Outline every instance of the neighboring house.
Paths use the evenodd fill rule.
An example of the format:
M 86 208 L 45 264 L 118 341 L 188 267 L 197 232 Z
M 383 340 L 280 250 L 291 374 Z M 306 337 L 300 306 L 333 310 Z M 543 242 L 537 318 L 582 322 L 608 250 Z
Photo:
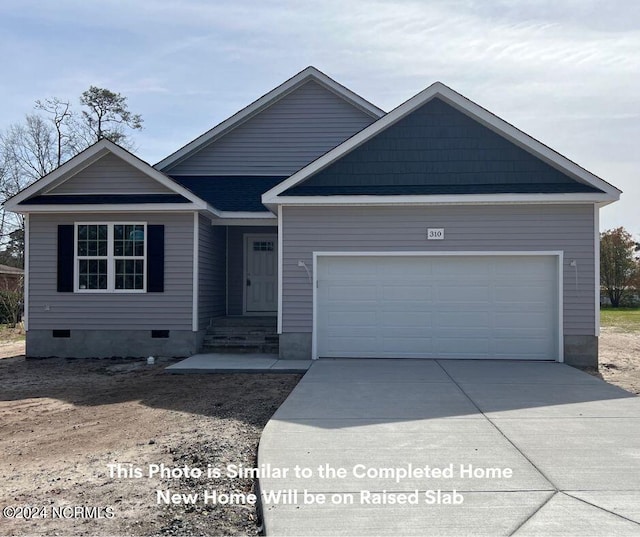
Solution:
M 14 292 L 22 289 L 23 283 L 23 277 L 24 273 L 23 269 L 6 265 L 0 264 L 0 291 L 5 291 Z
M 207 329 L 233 316 L 276 315 L 281 357 L 486 358 L 555 360 L 584 365 L 597 364 L 599 281 L 599 208 L 618 199 L 620 191 L 442 84 L 434 84 L 387 114 L 311 66 L 153 167 L 108 141 L 102 140 L 8 201 L 5 208 L 26 214 L 27 356 L 189 355 L 200 350 Z

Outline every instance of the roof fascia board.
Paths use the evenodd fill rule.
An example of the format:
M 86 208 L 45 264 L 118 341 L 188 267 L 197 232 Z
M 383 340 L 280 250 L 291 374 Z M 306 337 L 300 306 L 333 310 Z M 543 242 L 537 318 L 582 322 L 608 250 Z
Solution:
M 25 214 L 38 213 L 72 213 L 76 212 L 89 213 L 113 213 L 124 212 L 128 213 L 161 212 L 186 212 L 191 213 L 200 209 L 193 204 L 187 203 L 176 203 L 172 204 L 158 203 L 153 204 L 109 204 L 97 205 L 93 204 L 61 205 L 40 205 L 36 206 L 22 205 L 12 211 Z
M 314 80 L 353 105 L 367 113 L 376 119 L 383 116 L 385 112 L 347 88 L 341 85 L 314 67 L 308 67 L 252 103 L 201 135 L 153 166 L 159 170 L 164 170 L 184 159 L 205 145 L 210 143 L 221 137 L 284 97 L 303 84 L 310 80 Z
M 616 201 L 614 197 L 605 193 L 568 193 L 566 194 L 470 194 L 448 195 L 419 195 L 375 196 L 359 195 L 349 196 L 287 196 L 279 197 L 275 202 L 268 205 L 273 212 L 278 206 L 291 205 L 305 206 L 352 205 L 422 205 L 445 204 L 503 204 L 524 203 L 547 204 L 578 203 L 606 203 Z
M 269 212 L 260 212 L 238 211 L 217 211 L 220 218 L 247 219 L 252 219 L 269 220 L 276 219 L 276 216 Z
M 155 180 L 172 191 L 185 197 L 198 209 L 207 209 L 207 204 L 194 194 L 134 155 L 108 140 L 103 139 L 79 154 L 46 176 L 37 181 L 13 197 L 6 201 L 4 205 L 5 209 L 16 212 L 21 202 L 43 191 L 54 184 L 58 186 L 75 175 L 80 171 L 109 153 L 113 154 L 146 175 Z
M 277 217 L 271 218 L 258 218 L 254 219 L 248 218 L 230 218 L 226 217 L 221 219 L 212 219 L 210 223 L 214 226 L 277 226 Z
M 266 205 L 277 204 L 279 195 L 327 167 L 338 159 L 359 147 L 379 133 L 402 119 L 419 107 L 436 97 L 440 97 L 464 113 L 512 141 L 529 152 L 586 184 L 593 186 L 618 199 L 621 191 L 612 185 L 594 175 L 520 130 L 441 83 L 436 82 L 338 146 L 317 159 L 262 195 L 262 202 Z
M 26 213 L 55 213 L 92 212 L 94 213 L 113 212 L 192 212 L 200 209 L 192 204 L 181 203 L 171 204 L 158 203 L 160 204 L 113 204 L 95 205 L 91 204 L 61 205 L 21 206 L 17 212 Z

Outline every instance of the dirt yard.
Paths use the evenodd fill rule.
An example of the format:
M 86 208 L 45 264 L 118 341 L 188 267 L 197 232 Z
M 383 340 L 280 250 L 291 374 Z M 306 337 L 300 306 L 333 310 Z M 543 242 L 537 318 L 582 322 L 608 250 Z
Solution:
M 3 480 L 0 490 L 0 507 L 27 506 L 42 508 L 35 515 L 48 517 L 29 520 L 20 518 L 0 520 L 0 535 L 256 535 L 258 530 L 255 507 L 249 506 L 160 506 L 156 504 L 156 488 L 185 494 L 207 489 L 222 492 L 250 492 L 253 486 L 252 479 L 181 479 L 148 477 L 130 479 L 111 477 L 107 464 L 120 463 L 125 470 L 132 465 L 146 470 L 149 464 L 163 464 L 173 467 L 225 466 L 231 464 L 255 465 L 256 449 L 262 428 L 301 377 L 294 375 L 170 375 L 163 372 L 168 360 L 149 367 L 143 361 L 119 360 L 26 360 L 22 357 L 0 359 L 0 474 Z M 54 505 L 64 516 L 63 506 L 111 507 L 113 515 L 101 510 L 99 519 L 52 519 Z
M 49 509 L 47 519 L 0 519 L 0 535 L 256 535 L 259 529 L 255 507 L 157 505 L 155 490 L 169 489 L 182 494 L 214 489 L 219 492 L 251 492 L 254 483 L 251 479 L 212 478 L 208 479 L 128 478 L 110 477 L 107 464 L 120 463 L 124 469 L 162 463 L 172 467 L 223 467 L 229 464 L 255 465 L 257 441 L 266 422 L 301 377 L 293 375 L 167 375 L 162 370 L 170 361 L 162 361 L 151 367 L 139 360 L 24 360 L 24 345 L 19 336 L 13 336 L 0 343 L 0 407 L 0 475 L 4 476 L 0 492 L 0 506 L 29 506 Z M 600 342 L 600 377 L 636 394 L 640 393 L 640 323 L 623 323 L 610 319 L 603 324 Z M 51 509 L 55 506 L 111 507 L 113 518 L 51 519 Z
M 599 376 L 608 382 L 640 396 L 640 325 L 637 331 L 628 331 L 610 326 L 602 326 L 599 342 Z

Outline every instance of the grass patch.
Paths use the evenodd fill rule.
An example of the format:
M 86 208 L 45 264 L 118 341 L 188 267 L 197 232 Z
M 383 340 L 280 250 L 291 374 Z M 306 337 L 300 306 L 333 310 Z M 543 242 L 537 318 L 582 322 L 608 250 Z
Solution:
M 602 307 L 600 312 L 601 318 L 601 327 L 613 328 L 625 332 L 640 332 L 640 308 L 606 308 Z

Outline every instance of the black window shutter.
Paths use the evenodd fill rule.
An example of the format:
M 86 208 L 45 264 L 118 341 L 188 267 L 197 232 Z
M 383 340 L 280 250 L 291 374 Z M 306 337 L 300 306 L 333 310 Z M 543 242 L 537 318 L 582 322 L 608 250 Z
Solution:
M 73 292 L 74 288 L 74 225 L 58 225 L 57 264 L 57 292 Z
M 147 286 L 147 292 L 164 292 L 164 225 L 148 225 L 147 228 Z

